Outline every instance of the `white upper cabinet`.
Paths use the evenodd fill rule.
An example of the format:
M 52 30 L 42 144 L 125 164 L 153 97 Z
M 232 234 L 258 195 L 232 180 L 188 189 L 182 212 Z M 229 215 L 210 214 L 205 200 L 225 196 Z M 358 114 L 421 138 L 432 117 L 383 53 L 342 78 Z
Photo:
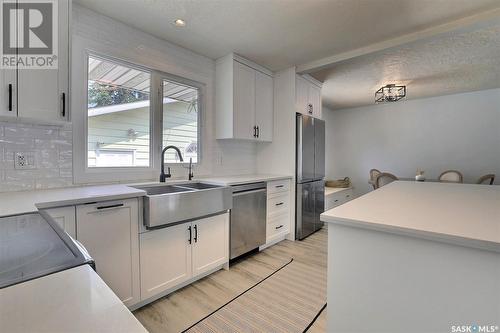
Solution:
M 52 41 L 53 47 L 57 47 L 57 69 L 24 69 L 19 67 L 12 69 L 0 69 L 0 88 L 2 92 L 0 96 L 0 116 L 9 116 L 29 119 L 51 124 L 69 120 L 68 98 L 69 66 L 69 28 L 70 6 L 69 0 L 55 0 L 52 5 L 57 6 L 57 33 L 52 36 L 57 36 L 57 40 Z M 22 25 L 18 25 L 19 30 Z
M 321 118 L 322 114 L 321 87 L 321 83 L 308 75 L 296 75 L 296 112 L 312 116 L 316 118 Z
M 16 75 L 16 71 L 11 69 L 0 69 L 0 86 L 1 90 L 0 99 L 0 116 L 17 116 L 17 101 L 16 94 L 17 96 Z
M 266 69 L 234 54 L 230 54 L 218 60 L 216 64 L 216 105 L 217 139 L 239 139 L 257 141 L 272 141 L 274 105 L 273 80 L 272 73 Z
M 274 101 L 273 92 L 274 88 L 273 83 L 273 78 L 256 70 L 256 96 L 255 119 L 255 123 L 257 127 L 257 140 L 262 141 L 271 142 L 273 137 L 273 107 Z
M 233 124 L 234 128 L 233 133 L 233 138 L 240 139 L 251 139 L 254 137 L 255 111 L 256 101 L 255 70 L 245 65 L 235 61 L 233 64 L 234 90 L 233 111 Z

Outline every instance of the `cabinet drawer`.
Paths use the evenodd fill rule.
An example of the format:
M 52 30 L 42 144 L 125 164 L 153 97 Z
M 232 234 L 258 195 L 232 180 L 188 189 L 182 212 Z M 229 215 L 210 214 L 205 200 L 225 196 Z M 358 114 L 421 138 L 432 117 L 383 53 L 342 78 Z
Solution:
M 348 201 L 352 200 L 352 198 L 353 194 L 351 189 L 347 190 L 346 190 L 331 194 L 326 197 L 326 209 L 330 209 L 340 205 Z
M 290 197 L 288 193 L 284 193 L 284 194 L 272 196 L 267 199 L 267 212 L 268 218 L 273 218 L 274 216 L 281 215 L 287 213 L 289 213 L 289 209 Z
M 271 181 L 267 183 L 267 187 L 268 195 L 270 194 L 284 192 L 288 192 L 290 188 L 290 180 L 288 179 L 285 179 L 281 180 Z
M 289 233 L 290 216 L 289 214 L 285 214 L 269 220 L 267 225 L 266 232 L 266 237 L 267 241 L 275 237 L 281 236 L 281 235 Z

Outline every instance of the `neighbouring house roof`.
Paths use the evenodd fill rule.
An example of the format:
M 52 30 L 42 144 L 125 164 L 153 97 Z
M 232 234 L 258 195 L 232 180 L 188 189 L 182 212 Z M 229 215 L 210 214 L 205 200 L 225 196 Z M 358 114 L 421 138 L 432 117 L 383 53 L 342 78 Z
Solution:
M 134 90 L 149 93 L 150 89 L 150 74 L 146 72 L 97 58 L 89 57 L 88 72 L 88 79 L 100 83 Z M 191 102 L 197 98 L 198 92 L 196 88 L 165 80 L 163 86 L 163 94 L 164 98 L 168 98 L 174 100 L 187 102 Z

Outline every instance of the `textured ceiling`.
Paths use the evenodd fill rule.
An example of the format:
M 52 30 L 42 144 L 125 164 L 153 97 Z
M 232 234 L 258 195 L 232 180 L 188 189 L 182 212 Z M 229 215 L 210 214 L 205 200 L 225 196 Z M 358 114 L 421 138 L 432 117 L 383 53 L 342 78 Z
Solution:
M 500 18 L 485 26 L 472 28 L 435 37 L 429 40 L 424 40 L 366 55 L 335 64 L 330 68 L 311 74 L 324 83 L 322 92 L 324 105 L 332 109 L 340 109 L 374 104 L 374 92 L 382 86 L 389 83 L 397 83 L 407 85 L 407 99 L 411 99 L 480 90 L 500 87 Z
M 233 51 L 273 70 L 277 70 L 345 52 L 379 42 L 500 6 L 500 0 L 74 0 L 79 4 L 111 17 L 156 36 L 215 59 Z M 177 28 L 172 23 L 177 17 L 187 20 L 187 27 Z

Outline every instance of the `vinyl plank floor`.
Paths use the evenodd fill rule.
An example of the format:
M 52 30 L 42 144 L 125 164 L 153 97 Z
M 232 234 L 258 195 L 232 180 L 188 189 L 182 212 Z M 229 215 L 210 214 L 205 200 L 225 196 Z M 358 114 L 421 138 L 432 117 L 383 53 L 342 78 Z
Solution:
M 326 227 L 302 241 L 283 241 L 260 252 L 247 257 L 231 265 L 229 271 L 221 270 L 216 272 L 135 311 L 134 314 L 149 332 L 180 332 L 195 323 L 270 274 L 293 258 L 296 261 L 303 264 L 304 272 L 308 270 L 320 270 L 326 272 L 327 266 L 327 231 Z M 326 308 L 310 328 L 308 332 L 319 333 L 326 332 Z

